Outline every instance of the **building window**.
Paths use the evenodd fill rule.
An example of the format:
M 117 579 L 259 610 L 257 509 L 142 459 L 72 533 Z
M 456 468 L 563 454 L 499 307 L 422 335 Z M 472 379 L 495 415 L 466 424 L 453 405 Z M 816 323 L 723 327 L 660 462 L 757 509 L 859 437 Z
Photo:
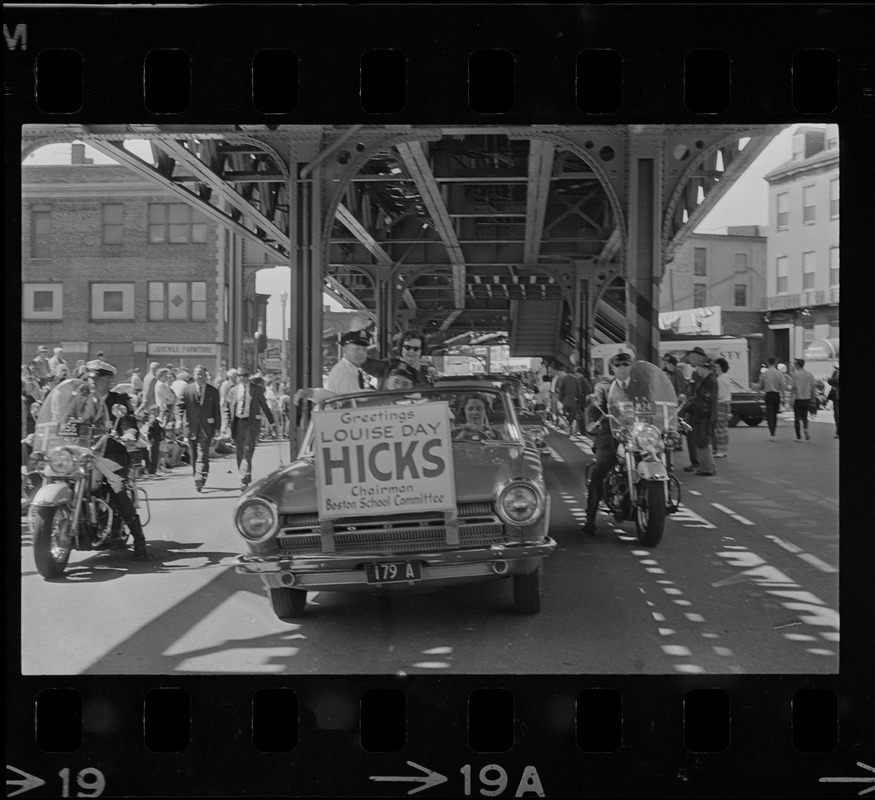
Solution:
M 788 289 L 789 270 L 788 259 L 785 255 L 776 259 L 776 290 L 777 294 L 787 293 Z
M 835 219 L 839 218 L 839 192 L 840 188 L 839 179 L 834 179 L 830 181 L 829 188 L 830 192 L 829 196 L 830 212 L 830 218 Z
M 839 316 L 829 318 L 829 332 L 828 337 L 835 339 L 839 338 Z
M 839 247 L 831 247 L 829 253 L 829 275 L 830 287 L 835 287 L 839 286 L 840 277 L 839 272 Z
M 134 283 L 91 283 L 91 320 L 131 320 L 135 319 L 134 298 Z
M 815 223 L 815 187 L 812 185 L 803 187 L 803 222 L 807 224 Z
M 802 287 L 803 291 L 815 289 L 815 271 L 816 267 L 815 260 L 815 253 L 811 251 L 803 253 L 803 265 Z
M 735 284 L 734 289 L 734 306 L 747 306 L 747 286 L 743 284 Z
M 706 248 L 694 248 L 694 275 L 701 276 L 707 275 L 707 252 Z
M 806 138 L 804 133 L 797 133 L 793 135 L 792 142 L 792 160 L 795 161 L 805 159 L 805 152 Z
M 254 332 L 255 326 L 255 307 L 254 302 L 250 299 L 245 299 L 243 305 L 243 332 L 246 334 L 250 334 Z
M 51 210 L 42 208 L 44 209 L 33 209 L 31 213 L 31 257 L 41 259 L 51 259 Z
M 707 305 L 707 284 L 698 283 L 694 285 L 694 290 L 693 305 L 696 307 L 702 307 Z
M 803 349 L 806 349 L 815 340 L 815 329 L 814 322 L 804 322 L 802 327 L 803 337 Z
M 202 243 L 206 242 L 207 226 L 205 216 L 185 203 L 150 203 L 148 209 L 148 243 L 153 244 L 168 244 Z
M 147 318 L 151 321 L 206 321 L 206 282 L 149 282 L 148 287 L 149 305 Z
M 776 226 L 777 230 L 785 230 L 788 228 L 789 220 L 789 215 L 788 208 L 789 202 L 788 197 L 788 193 L 782 193 L 777 195 L 776 202 L 776 216 L 777 214 Z
M 22 301 L 23 319 L 32 321 L 49 320 L 61 320 L 63 315 L 63 283 L 25 283 L 23 287 L 23 296 Z
M 113 203 L 111 204 L 103 204 L 102 209 L 102 228 L 103 232 L 102 239 L 103 244 L 122 244 L 124 238 L 123 234 L 124 226 L 124 205 Z
M 747 273 L 749 266 L 748 254 L 744 253 L 737 253 L 734 255 L 735 267 L 735 273 Z

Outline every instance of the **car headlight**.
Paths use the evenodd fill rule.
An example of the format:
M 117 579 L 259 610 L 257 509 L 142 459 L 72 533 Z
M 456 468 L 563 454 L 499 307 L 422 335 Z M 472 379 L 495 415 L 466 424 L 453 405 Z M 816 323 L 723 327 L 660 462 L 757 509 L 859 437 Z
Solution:
M 261 541 L 273 533 L 277 527 L 278 517 L 275 505 L 261 498 L 255 498 L 243 504 L 238 510 L 236 516 L 236 525 L 242 536 L 251 541 Z
M 66 448 L 59 448 L 51 452 L 48 459 L 51 470 L 58 475 L 66 475 L 72 473 L 76 467 L 76 462 L 73 452 Z
M 633 435 L 636 446 L 646 451 L 657 452 L 662 449 L 663 445 L 662 439 L 659 430 L 653 425 L 642 423 L 637 423 L 633 428 Z
M 527 525 L 540 516 L 544 507 L 544 502 L 542 496 L 533 485 L 526 483 L 515 483 L 510 484 L 503 489 L 498 498 L 497 509 L 499 516 L 507 523 L 513 525 Z

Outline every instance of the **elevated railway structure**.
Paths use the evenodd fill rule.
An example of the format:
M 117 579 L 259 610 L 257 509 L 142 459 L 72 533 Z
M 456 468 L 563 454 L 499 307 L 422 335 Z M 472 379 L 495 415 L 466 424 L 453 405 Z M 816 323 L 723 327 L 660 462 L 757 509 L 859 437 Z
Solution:
M 24 126 L 21 158 L 43 145 L 63 141 L 85 143 L 173 193 L 223 225 L 241 244 L 245 256 L 235 281 L 251 280 L 257 270 L 289 265 L 292 344 L 288 371 L 294 386 L 316 385 L 321 381 L 322 291 L 373 318 L 383 351 L 399 331 L 411 325 L 425 331 L 435 347 L 473 337 L 505 334 L 513 355 L 554 358 L 572 364 L 586 360 L 589 342 L 629 341 L 643 358 L 656 358 L 659 282 L 672 254 L 783 126 L 453 126 L 83 125 Z M 231 325 L 230 360 L 236 360 L 243 333 L 238 323 Z M 125 145 L 131 140 L 145 140 L 151 145 L 151 158 L 141 158 Z

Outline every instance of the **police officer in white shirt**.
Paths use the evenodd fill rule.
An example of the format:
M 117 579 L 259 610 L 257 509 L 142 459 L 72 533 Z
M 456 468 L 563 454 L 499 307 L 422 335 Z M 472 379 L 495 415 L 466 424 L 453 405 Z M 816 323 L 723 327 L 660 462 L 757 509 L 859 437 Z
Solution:
M 318 402 L 334 395 L 358 392 L 370 387 L 361 368 L 367 358 L 367 352 L 371 342 L 370 337 L 365 330 L 347 331 L 341 336 L 342 356 L 330 371 L 325 383 L 325 388 L 302 388 L 295 393 L 294 400 L 296 405 L 303 399 L 309 399 Z

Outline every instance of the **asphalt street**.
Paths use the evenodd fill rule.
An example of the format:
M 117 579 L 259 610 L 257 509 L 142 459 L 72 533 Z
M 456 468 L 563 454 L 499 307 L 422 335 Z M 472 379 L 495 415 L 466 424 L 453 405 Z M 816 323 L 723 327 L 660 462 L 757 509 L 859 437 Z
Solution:
M 424 594 L 385 597 L 310 592 L 306 614 L 291 625 L 275 618 L 259 579 L 234 573 L 234 558 L 245 549 L 234 528 L 231 515 L 240 490 L 233 455 L 213 460 L 207 490 L 197 495 L 187 466 L 162 479 L 145 481 L 152 519 L 146 528 L 152 558 L 135 563 L 120 552 L 74 552 L 64 578 L 47 582 L 35 572 L 29 532 L 22 525 L 22 669 L 25 674 L 312 674 L 521 673 L 525 674 L 836 673 L 839 667 L 838 440 L 833 437 L 832 414 L 821 412 L 812 423 L 812 441 L 797 443 L 785 414 L 773 443 L 765 426 L 731 428 L 729 457 L 718 462 L 718 475 L 709 478 L 682 473 L 682 510 L 668 519 L 664 540 L 653 550 L 637 545 L 633 522 L 620 525 L 600 514 L 598 536 L 584 535 L 583 471 L 590 455 L 587 439 L 552 431 L 545 478 L 551 495 L 551 532 L 559 548 L 545 563 L 541 614 L 526 617 L 513 611 L 510 581 L 504 580 Z M 253 463 L 256 478 L 289 461 L 287 442 L 260 444 Z

